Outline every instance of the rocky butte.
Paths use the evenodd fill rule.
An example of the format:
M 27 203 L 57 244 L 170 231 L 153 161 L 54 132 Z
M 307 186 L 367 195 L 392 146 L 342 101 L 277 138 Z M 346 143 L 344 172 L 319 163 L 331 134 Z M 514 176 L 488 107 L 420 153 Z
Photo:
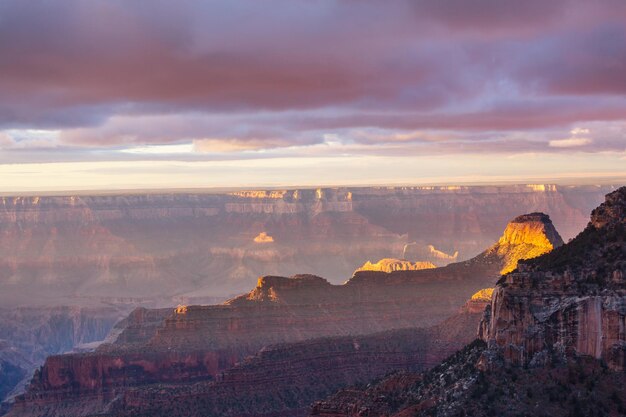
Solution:
M 412 262 L 404 259 L 388 258 L 384 258 L 375 263 L 368 261 L 354 272 L 363 271 L 372 271 L 391 272 L 401 270 L 416 270 L 436 268 L 436 267 L 432 262 L 422 261 Z
M 484 309 L 490 301 L 482 296 L 475 297 L 460 309 L 458 313 L 437 325 L 425 328 L 410 328 L 357 336 L 340 336 L 310 339 L 302 342 L 288 343 L 267 346 L 221 374 L 214 381 L 177 384 L 155 384 L 133 388 L 127 391 L 111 407 L 109 413 L 118 417 L 160 416 L 177 417 L 226 417 L 303 416 L 307 414 L 311 403 L 330 394 L 341 387 L 364 383 L 398 369 L 421 371 L 428 369 L 473 339 Z
M 196 193 L 41 196 L 0 196 L 0 303 L 6 307 L 33 305 L 93 305 L 101 300 L 107 303 L 124 299 L 160 306 L 176 305 L 181 297 L 193 303 L 209 303 L 208 297 L 230 297 L 248 290 L 260 275 L 288 276 L 311 271 L 338 285 L 367 259 L 402 258 L 418 261 L 430 261 L 439 266 L 473 257 L 497 239 L 509 220 L 519 214 L 539 211 L 548 213 L 567 240 L 584 228 L 587 213 L 601 202 L 604 194 L 615 188 L 610 186 L 565 187 L 550 185 L 512 185 L 486 187 L 384 187 L 257 190 L 226 193 Z
M 508 361 L 518 365 L 531 365 L 548 363 L 554 360 L 554 356 L 586 355 L 604 361 L 610 369 L 624 371 L 626 363 L 626 196 L 626 187 L 606 196 L 606 202 L 592 212 L 590 224 L 571 243 L 537 259 L 520 263 L 518 269 L 502 278 L 493 295 L 493 302 L 486 319 L 481 326 L 481 338 L 487 342 L 491 348 L 499 351 Z
M 117 326 L 110 343 L 102 345 L 92 353 L 52 356 L 34 377 L 26 394 L 19 398 L 11 415 L 81 416 L 106 412 L 132 387 L 154 386 L 158 384 L 184 384 L 217 380 L 247 357 L 270 345 L 301 342 L 322 337 L 349 336 L 354 337 L 396 329 L 433 326 L 458 312 L 458 307 L 481 288 L 493 286 L 506 265 L 551 249 L 544 243 L 551 240 L 558 246 L 558 236 L 547 215 L 535 215 L 516 219 L 517 225 L 506 230 L 521 230 L 517 239 L 504 237 L 488 250 L 469 260 L 440 268 L 386 272 L 359 271 L 343 285 L 333 285 L 323 278 L 312 275 L 297 275 L 293 277 L 267 276 L 260 278 L 255 289 L 218 306 L 182 306 L 174 310 L 136 310 L 122 326 Z M 422 369 L 432 365 L 459 346 L 454 343 L 443 344 L 420 349 L 419 359 L 410 355 L 398 359 L 398 363 L 412 363 Z M 483 310 L 474 303 L 482 303 L 484 296 L 480 294 L 466 305 L 466 313 L 474 316 Z M 352 339 L 338 339 L 338 346 L 350 345 Z M 436 340 L 451 341 L 444 334 Z M 360 347 L 367 339 L 355 339 Z M 303 403 L 295 402 L 291 406 L 300 407 Z M 259 361 L 267 358 L 262 352 Z M 337 378 L 348 383 L 352 380 Z M 445 332 L 445 327 L 436 331 Z
M 520 262 L 517 268 L 500 279 L 494 290 L 492 299 L 479 328 L 479 338 L 440 364 L 425 373 L 398 372 L 364 389 L 343 389 L 329 399 L 315 404 L 311 415 L 328 417 L 369 416 L 511 416 L 568 417 L 573 416 L 626 416 L 626 330 L 626 186 L 606 196 L 605 202 L 591 212 L 591 220 L 585 230 L 567 244 L 536 258 Z

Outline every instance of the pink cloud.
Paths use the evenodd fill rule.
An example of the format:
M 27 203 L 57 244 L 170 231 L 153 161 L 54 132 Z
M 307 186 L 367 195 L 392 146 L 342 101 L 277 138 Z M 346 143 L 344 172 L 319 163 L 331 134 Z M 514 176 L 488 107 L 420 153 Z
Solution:
M 0 3 L 0 129 L 48 127 L 60 128 L 59 146 L 69 148 L 106 149 L 157 144 L 196 143 L 197 149 L 246 150 L 271 149 L 321 144 L 325 133 L 341 133 L 344 142 L 362 145 L 447 142 L 437 148 L 445 151 L 479 149 L 487 139 L 509 137 L 510 132 L 545 133 L 544 140 L 503 140 L 491 149 L 559 151 L 548 142 L 565 138 L 551 137 L 551 129 L 567 130 L 579 122 L 616 122 L 626 120 L 626 3 L 620 0 L 587 1 L 579 0 L 402 0 L 397 2 L 332 0 L 207 1 L 155 1 L 150 3 L 115 0 L 32 2 L 10 0 Z M 617 141 L 594 140 L 582 147 L 589 150 L 615 149 Z M 347 133 L 369 129 L 383 129 L 391 134 L 350 137 Z M 460 141 L 446 140 L 450 132 Z

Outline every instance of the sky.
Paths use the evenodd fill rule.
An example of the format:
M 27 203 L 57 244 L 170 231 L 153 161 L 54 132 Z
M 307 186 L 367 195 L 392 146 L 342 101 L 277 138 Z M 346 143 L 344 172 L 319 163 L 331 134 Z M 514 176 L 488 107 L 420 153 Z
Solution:
M 602 182 L 626 179 L 626 0 L 264 0 L 195 1 L 189 0 L 0 0 L 0 191 L 287 186 L 515 182 Z

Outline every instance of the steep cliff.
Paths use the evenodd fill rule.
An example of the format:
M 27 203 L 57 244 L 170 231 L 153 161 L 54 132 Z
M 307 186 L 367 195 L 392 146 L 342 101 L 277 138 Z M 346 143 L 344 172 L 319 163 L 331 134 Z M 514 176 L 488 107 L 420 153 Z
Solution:
M 19 393 L 31 378 L 35 369 L 43 363 L 47 356 L 55 354 L 66 353 L 104 339 L 118 319 L 124 316 L 128 310 L 122 307 L 109 307 L 87 308 L 76 307 L 32 308 L 23 307 L 15 309 L 0 309 L 0 404 L 8 396 Z
M 626 416 L 626 373 L 624 369 L 626 353 L 625 325 L 626 285 L 624 278 L 626 263 L 626 186 L 606 196 L 606 201 L 591 213 L 591 221 L 585 230 L 569 243 L 534 259 L 520 262 L 517 269 L 501 278 L 494 290 L 492 299 L 479 328 L 480 338 L 425 374 L 401 373 L 392 375 L 366 389 L 344 390 L 313 406 L 312 415 L 332 417 L 429 415 L 441 417 L 472 416 L 519 416 L 523 415 L 569 417 L 574 416 Z
M 173 297 L 186 297 L 198 303 L 206 303 L 206 297 L 227 296 L 247 290 L 259 275 L 289 275 L 311 271 L 329 278 L 331 283 L 339 283 L 367 260 L 394 257 L 427 261 L 441 265 L 470 258 L 495 240 L 509 219 L 522 212 L 542 211 L 550 214 L 566 239 L 579 232 L 586 222 L 585 215 L 611 187 L 566 187 L 529 185 L 492 187 L 380 187 L 250 191 L 230 193 L 199 193 L 0 197 L 0 303 L 6 307 L 29 305 L 90 305 L 94 300 L 128 298 L 171 305 Z
M 495 349 L 501 350 L 505 358 L 513 363 L 525 365 L 552 361 L 557 356 L 588 355 L 605 361 L 611 369 L 623 370 L 626 363 L 626 334 L 625 330 L 626 304 L 626 188 L 622 188 L 608 195 L 605 202 L 591 213 L 591 221 L 585 230 L 567 245 L 539 258 L 521 263 L 517 271 L 504 277 L 496 288 L 490 314 L 482 327 L 482 337 Z
M 306 415 L 310 403 L 326 396 L 338 389 L 353 384 L 363 383 L 398 369 L 426 370 L 473 339 L 476 328 L 482 316 L 482 312 L 473 312 L 463 308 L 440 325 L 427 328 L 395 330 L 360 336 L 347 336 L 312 339 L 301 342 L 270 345 L 218 375 L 216 380 L 193 382 L 193 375 L 185 375 L 180 381 L 162 380 L 157 384 L 146 384 L 102 394 L 109 402 L 107 408 L 108 415 L 123 417 L 129 416 L 208 417 L 256 417 L 272 415 L 297 416 Z M 21 415 L 35 414 L 80 416 L 102 411 L 93 405 L 93 399 L 89 397 L 73 401 L 61 402 L 53 405 L 41 404 L 36 409 L 16 410 Z M 490 300 L 482 299 L 483 310 Z
M 441 268 L 411 271 L 378 272 L 368 271 L 358 272 L 345 285 L 333 285 L 321 277 L 310 275 L 299 275 L 292 277 L 268 276 L 260 278 L 255 289 L 222 305 L 212 306 L 183 306 L 167 313 L 165 318 L 159 323 L 161 311 L 136 310 L 116 332 L 110 343 L 100 346 L 95 353 L 55 356 L 49 358 L 41 371 L 35 375 L 27 394 L 19 399 L 15 413 L 30 413 L 44 406 L 49 415 L 63 415 L 62 408 L 78 402 L 81 409 L 101 412 L 117 394 L 128 387 L 158 383 L 180 383 L 191 380 L 212 380 L 264 346 L 289 342 L 299 342 L 319 337 L 349 335 L 354 337 L 380 331 L 433 325 L 456 313 L 460 305 L 478 290 L 494 283 L 508 258 L 505 252 L 482 253 L 471 260 Z M 465 313 L 481 315 L 483 299 L 478 295 L 465 306 Z M 462 322 L 456 332 L 468 330 Z M 98 401 L 84 403 L 84 399 L 94 398 Z M 518 248 L 514 242 L 507 247 Z M 452 332 L 451 322 L 446 331 Z M 469 325 L 473 333 L 476 325 Z

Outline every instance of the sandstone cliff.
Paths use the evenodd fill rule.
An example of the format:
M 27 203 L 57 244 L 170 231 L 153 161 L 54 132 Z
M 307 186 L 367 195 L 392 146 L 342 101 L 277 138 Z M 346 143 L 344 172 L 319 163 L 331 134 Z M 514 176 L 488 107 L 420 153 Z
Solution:
M 114 391 L 103 392 L 97 402 L 87 394 L 70 401 L 58 401 L 53 404 L 43 402 L 21 409 L 21 404 L 13 411 L 19 415 L 85 415 L 102 411 L 94 405 L 106 402 L 108 415 L 123 417 L 129 416 L 208 417 L 256 417 L 272 415 L 297 416 L 305 415 L 311 402 L 323 398 L 337 389 L 353 384 L 363 383 L 398 369 L 421 371 L 431 367 L 473 339 L 476 328 L 482 316 L 482 311 L 476 312 L 463 308 L 440 325 L 427 328 L 394 330 L 367 335 L 318 338 L 301 342 L 270 345 L 221 373 L 212 381 L 193 382 L 195 377 L 187 373 L 178 381 L 164 378 L 157 384 L 144 384 L 133 387 L 119 387 Z M 483 310 L 490 300 L 482 299 Z M 142 360 L 148 360 L 150 355 L 143 355 Z M 100 369 L 113 366 L 106 363 Z
M 588 355 L 605 361 L 612 369 L 623 370 L 626 363 L 626 335 L 625 331 L 626 303 L 626 187 L 607 195 L 606 202 L 592 212 L 591 221 L 585 230 L 567 245 L 539 258 L 521 263 L 518 271 L 505 276 L 496 288 L 490 313 L 482 327 L 481 337 L 495 349 L 501 351 L 506 359 L 516 364 L 538 364 L 573 355 Z
M 344 390 L 313 406 L 312 415 L 332 417 L 429 415 L 438 417 L 469 416 L 507 416 L 528 415 L 561 417 L 606 415 L 611 416 L 626 415 L 626 375 L 624 368 L 626 353 L 625 325 L 626 284 L 624 277 L 626 262 L 626 186 L 606 196 L 606 202 L 593 211 L 588 227 L 571 242 L 537 258 L 521 262 L 516 270 L 502 277 L 493 291 L 493 297 L 479 328 L 480 338 L 428 372 L 421 374 L 403 372 L 392 375 L 364 389 L 357 388 Z
M 471 260 L 441 268 L 411 271 L 396 271 L 389 273 L 368 271 L 358 272 L 345 285 L 333 285 L 321 277 L 310 275 L 299 275 L 292 277 L 268 276 L 260 278 L 255 289 L 222 305 L 212 306 L 186 306 L 167 313 L 165 319 L 159 321 L 161 312 L 135 311 L 108 344 L 101 345 L 95 353 L 57 356 L 50 357 L 41 371 L 35 375 L 27 394 L 19 399 L 14 415 L 28 415 L 43 407 L 49 415 L 63 415 L 62 408 L 78 402 L 84 413 L 102 412 L 118 394 L 129 387 L 158 383 L 181 383 L 192 380 L 212 380 L 264 346 L 288 342 L 299 342 L 319 337 L 347 335 L 357 336 L 379 331 L 433 325 L 455 313 L 460 305 L 478 290 L 494 283 L 508 259 L 503 251 L 486 252 Z M 466 305 L 465 313 L 480 315 L 482 309 L 474 304 L 484 302 L 478 295 Z M 84 398 L 94 398 L 98 400 L 85 403 Z M 512 241 L 508 247 L 517 249 L 517 244 Z
M 227 296 L 247 290 L 260 274 L 287 275 L 310 271 L 328 277 L 332 283 L 339 283 L 368 259 L 394 257 L 430 261 L 438 265 L 470 258 L 495 240 L 509 219 L 522 212 L 542 211 L 550 214 L 567 240 L 584 227 L 586 213 L 599 202 L 607 187 L 504 186 L 500 187 L 383 187 L 253 191 L 217 194 L 151 194 L 0 197 L 0 303 L 8 307 L 20 305 L 90 305 L 94 300 L 128 297 L 141 301 L 156 301 L 170 306 L 173 296 L 183 296 L 203 302 L 201 297 Z M 253 240 L 263 232 L 274 241 L 262 244 Z M 418 251 L 402 251 L 407 242 L 415 242 L 411 247 Z M 417 255 L 422 248 L 430 258 Z

